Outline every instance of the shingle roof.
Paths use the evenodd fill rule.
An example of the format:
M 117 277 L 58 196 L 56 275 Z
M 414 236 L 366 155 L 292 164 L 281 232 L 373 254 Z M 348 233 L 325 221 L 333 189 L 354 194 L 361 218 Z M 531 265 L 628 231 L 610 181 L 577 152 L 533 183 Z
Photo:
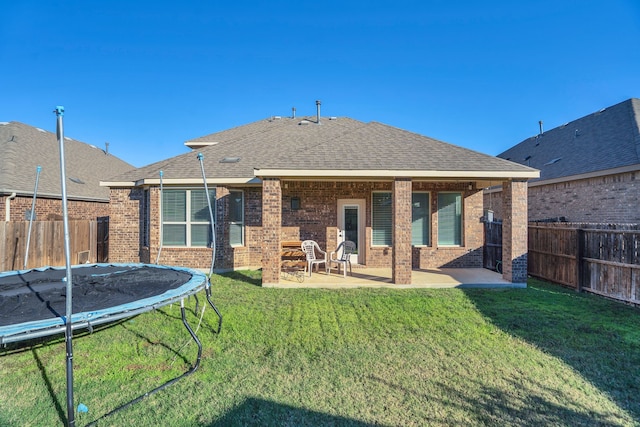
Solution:
M 37 165 L 42 167 L 38 185 L 38 195 L 61 198 L 59 141 L 56 134 L 15 121 L 13 122 L 0 122 L 0 194 L 8 194 L 15 192 L 21 195 L 33 195 Z M 67 194 L 69 199 L 109 201 L 109 189 L 100 186 L 100 181 L 132 169 L 133 166 L 112 155 L 106 155 L 104 151 L 88 144 L 65 137 L 64 147 L 65 153 L 65 170 L 67 178 Z
M 540 180 L 547 180 L 640 164 L 640 99 L 632 98 L 545 132 L 541 135 L 529 138 L 497 156 L 541 170 Z
M 216 143 L 197 150 L 131 171 L 114 178 L 112 182 L 138 182 L 142 180 L 158 178 L 161 169 L 165 178 L 180 179 L 201 179 L 201 172 L 195 152 L 203 153 L 207 178 L 211 180 L 240 179 L 251 180 L 265 170 L 316 171 L 320 174 L 324 171 L 385 171 L 478 171 L 510 173 L 536 173 L 533 169 L 521 165 L 376 122 L 365 123 L 345 117 L 321 119 L 321 124 L 317 124 L 315 117 L 265 119 L 191 140 L 186 143 Z M 235 163 L 219 162 L 226 157 L 239 157 L 239 161 Z

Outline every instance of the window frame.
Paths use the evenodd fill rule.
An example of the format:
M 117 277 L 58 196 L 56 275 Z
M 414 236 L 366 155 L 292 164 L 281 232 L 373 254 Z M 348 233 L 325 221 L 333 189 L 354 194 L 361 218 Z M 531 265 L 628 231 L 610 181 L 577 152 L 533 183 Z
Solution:
M 392 208 L 393 200 L 393 195 L 391 191 L 372 191 L 371 202 L 371 235 L 371 247 L 391 247 L 393 244 L 393 234 L 392 236 L 393 228 L 392 224 L 393 222 L 393 212 Z M 384 243 L 376 243 L 376 206 L 374 198 L 376 194 L 388 194 L 390 199 L 388 218 L 389 223 L 388 226 L 388 244 L 386 238 Z M 384 221 L 384 218 L 381 218 L 380 221 Z M 386 232 L 386 230 L 379 230 L 383 232 Z
M 245 192 L 242 190 L 234 189 L 229 191 L 229 215 L 228 219 L 229 229 L 229 243 L 231 247 L 241 247 L 245 246 Z M 241 197 L 240 207 L 241 217 L 241 221 L 232 221 L 231 216 L 231 198 L 234 193 L 240 193 Z M 240 237 L 241 235 L 240 243 L 234 243 L 232 240 L 232 234 L 231 230 L 233 226 L 240 226 Z
M 464 247 L 464 193 L 461 191 L 444 191 L 442 192 L 438 192 L 437 199 L 438 224 L 437 237 L 437 247 Z M 459 196 L 459 206 L 460 210 L 458 222 L 457 224 L 459 228 L 459 243 L 441 243 L 441 227 L 443 223 L 442 219 L 443 217 L 441 214 L 441 205 L 440 196 L 446 194 L 453 194 Z M 454 234 L 454 239 L 456 237 Z
M 431 197 L 431 191 L 412 191 L 412 231 L 411 235 L 412 237 L 411 242 L 412 246 L 417 247 L 427 247 L 431 246 L 431 238 L 432 220 Z M 414 241 L 414 228 L 413 207 L 414 203 L 413 196 L 417 194 L 426 194 L 427 199 L 426 202 L 426 225 L 427 229 L 426 238 L 426 242 L 421 243 L 417 244 Z
M 211 226 L 211 222 L 210 218 L 205 221 L 192 220 L 192 197 L 191 192 L 196 191 L 204 192 L 205 188 L 189 187 L 187 188 L 172 188 L 164 189 L 164 193 L 161 198 L 162 222 L 162 235 L 160 236 L 163 247 L 178 248 L 207 248 L 211 246 L 211 242 L 209 234 L 207 244 L 203 245 L 193 245 L 192 225 L 208 225 L 208 233 L 212 233 Z M 165 197 L 168 192 L 185 192 L 185 200 L 184 221 L 168 221 L 164 212 Z M 165 232 L 168 225 L 184 225 L 185 229 L 185 245 L 165 244 Z M 215 216 L 216 208 L 216 187 L 209 188 L 210 197 L 213 211 Z

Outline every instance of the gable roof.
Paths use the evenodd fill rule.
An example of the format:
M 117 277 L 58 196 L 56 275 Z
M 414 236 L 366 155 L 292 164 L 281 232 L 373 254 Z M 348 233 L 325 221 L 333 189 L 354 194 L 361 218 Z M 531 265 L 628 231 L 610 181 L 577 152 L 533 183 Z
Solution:
M 323 179 L 344 179 L 404 176 L 418 178 L 442 178 L 470 180 L 484 178 L 529 178 L 538 176 L 534 169 L 376 122 L 366 123 L 344 117 L 321 118 L 319 125 L 315 116 L 299 118 L 270 118 L 187 141 L 186 146 L 198 147 L 197 151 L 184 154 L 125 173 L 102 185 L 112 186 L 127 185 L 158 184 L 161 169 L 166 183 L 201 182 L 201 171 L 195 153 L 203 153 L 207 180 L 213 183 L 259 183 L 259 178 L 272 176 Z
M 498 155 L 499 157 L 530 166 L 540 170 L 540 181 L 549 180 L 621 168 L 640 168 L 640 99 L 632 98 L 560 126 L 533 137 L 527 139 Z
M 0 122 L 0 194 L 10 194 L 15 192 L 19 195 L 32 196 L 35 184 L 37 166 L 41 166 L 37 196 L 61 198 L 60 162 L 59 143 L 56 134 L 18 122 L 12 122 Z M 64 144 L 67 194 L 69 199 L 109 202 L 109 190 L 100 186 L 100 181 L 134 168 L 133 166 L 112 155 L 108 155 L 102 150 L 91 145 L 65 137 Z

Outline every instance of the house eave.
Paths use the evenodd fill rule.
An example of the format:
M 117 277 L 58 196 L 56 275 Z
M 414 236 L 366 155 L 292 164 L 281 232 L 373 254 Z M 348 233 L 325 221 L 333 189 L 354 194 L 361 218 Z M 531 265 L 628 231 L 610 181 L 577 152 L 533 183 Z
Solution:
M 108 203 L 110 198 L 105 198 L 75 195 L 72 193 L 67 196 L 70 200 L 78 201 Z M 0 196 L 6 196 L 10 195 L 15 192 L 17 197 L 33 197 L 33 190 L 5 189 L 0 189 Z M 62 199 L 61 194 L 57 193 L 42 192 L 38 192 L 36 195 L 37 198 L 54 199 Z
M 533 187 L 554 184 L 565 182 L 599 177 L 624 173 L 640 171 L 640 164 L 630 165 L 621 167 L 603 170 L 586 173 L 567 176 L 543 180 L 531 181 L 528 186 Z
M 389 179 L 396 178 L 407 178 L 437 180 L 441 179 L 450 180 L 505 179 L 530 179 L 539 178 L 540 174 L 538 170 L 522 171 L 448 171 L 426 170 L 302 170 L 280 169 L 254 169 L 254 174 L 259 177 L 332 178 L 385 178 Z
M 101 181 L 99 185 L 109 187 L 131 187 L 154 186 L 160 185 L 160 178 L 144 178 L 136 181 Z M 254 177 L 252 178 L 207 178 L 207 185 L 261 185 L 261 179 Z M 179 185 L 183 186 L 202 185 L 203 182 L 201 178 L 185 178 L 175 179 L 163 179 L 162 181 L 163 185 Z

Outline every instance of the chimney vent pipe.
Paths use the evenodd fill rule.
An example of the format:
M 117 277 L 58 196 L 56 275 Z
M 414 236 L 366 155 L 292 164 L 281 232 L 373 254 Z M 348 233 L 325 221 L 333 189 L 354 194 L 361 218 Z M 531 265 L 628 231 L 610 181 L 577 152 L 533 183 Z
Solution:
M 295 119 L 296 117 L 296 108 L 294 107 L 292 107 L 292 118 Z
M 539 122 L 539 134 L 542 135 L 543 133 L 543 122 L 541 119 Z
M 320 117 L 320 110 L 321 102 L 320 100 L 316 100 L 317 112 L 317 124 L 321 124 Z

